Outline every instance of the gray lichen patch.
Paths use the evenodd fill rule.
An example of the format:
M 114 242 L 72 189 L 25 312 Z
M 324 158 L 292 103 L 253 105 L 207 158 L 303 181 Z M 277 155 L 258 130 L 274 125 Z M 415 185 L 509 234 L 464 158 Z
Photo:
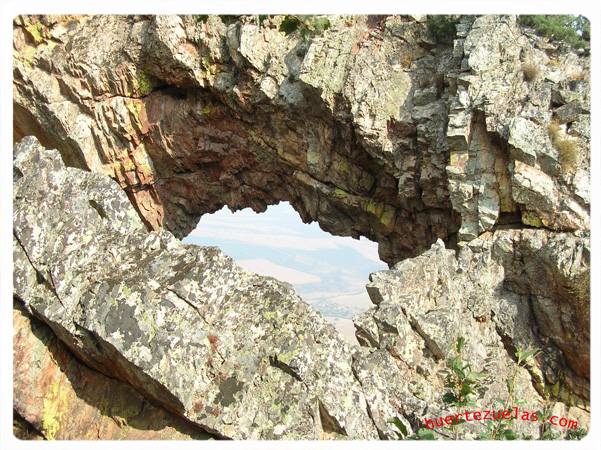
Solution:
M 184 245 L 167 232 L 149 233 L 143 229 L 124 192 L 108 178 L 64 166 L 57 152 L 44 150 L 35 139 L 26 138 L 15 149 L 15 163 L 22 175 L 15 183 L 15 294 L 33 313 L 45 320 L 76 355 L 108 375 L 128 382 L 154 402 L 212 432 L 231 438 L 319 438 L 322 431 L 315 422 L 309 399 L 319 399 L 351 437 L 372 439 L 378 435 L 367 411 L 364 395 L 352 372 L 349 345 L 326 320 L 301 300 L 288 284 L 243 271 L 217 249 Z M 294 376 L 270 365 L 267 361 L 275 355 L 292 369 Z M 249 411 L 254 411 L 252 424 L 247 422 Z

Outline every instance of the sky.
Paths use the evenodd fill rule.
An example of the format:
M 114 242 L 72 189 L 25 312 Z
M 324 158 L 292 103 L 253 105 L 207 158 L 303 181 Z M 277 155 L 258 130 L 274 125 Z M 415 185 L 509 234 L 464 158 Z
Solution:
M 358 240 L 347 237 L 334 236 L 320 229 L 317 223 L 304 224 L 296 211 L 286 202 L 268 207 L 266 212 L 257 214 L 249 208 L 233 213 L 225 207 L 216 213 L 204 215 L 195 229 L 184 239 L 186 243 L 217 246 L 244 268 L 257 273 L 274 277 L 292 284 L 301 297 L 334 324 L 350 342 L 356 343 L 351 319 L 354 315 L 367 309 L 372 305 L 365 288 L 370 272 L 387 269 L 387 265 L 379 260 L 377 249 L 377 244 L 364 238 Z

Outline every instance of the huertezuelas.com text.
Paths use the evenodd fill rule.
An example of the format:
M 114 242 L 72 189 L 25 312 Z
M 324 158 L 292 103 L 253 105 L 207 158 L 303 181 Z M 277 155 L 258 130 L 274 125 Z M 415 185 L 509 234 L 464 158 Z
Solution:
M 511 420 L 518 420 L 532 422 L 550 423 L 553 426 L 576 430 L 579 424 L 577 420 L 555 415 L 545 417 L 538 411 L 534 411 L 521 409 L 517 406 L 509 409 L 497 409 L 467 410 L 444 416 L 432 418 L 423 418 L 424 426 L 429 429 L 442 428 L 446 426 L 451 426 L 463 423 L 492 421 Z

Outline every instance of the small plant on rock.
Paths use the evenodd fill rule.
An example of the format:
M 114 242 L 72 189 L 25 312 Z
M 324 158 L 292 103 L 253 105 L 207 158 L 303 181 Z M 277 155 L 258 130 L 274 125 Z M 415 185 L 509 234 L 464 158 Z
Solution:
M 564 42 L 575 48 L 583 48 L 589 46 L 590 34 L 590 22 L 584 16 L 564 15 L 525 15 L 519 17 L 519 22 L 523 25 L 531 27 L 540 35 L 555 40 Z
M 293 33 L 298 32 L 303 40 L 307 40 L 309 37 L 322 34 L 323 32 L 331 27 L 330 21 L 327 17 L 307 15 L 285 15 L 280 25 L 279 30 L 288 36 Z
M 567 174 L 573 174 L 578 165 L 578 148 L 577 143 L 573 140 L 562 137 L 560 124 L 556 121 L 552 121 L 548 126 L 548 130 L 549 136 L 553 145 L 557 150 L 559 154 L 559 161 L 563 171 Z
M 565 440 L 580 440 L 588 434 L 587 430 L 583 428 L 580 427 L 575 430 L 570 429 L 566 434 Z
M 510 410 L 516 405 L 524 405 L 527 401 L 517 398 L 516 383 L 520 369 L 531 369 L 535 357 L 542 351 L 537 348 L 523 348 L 517 347 L 515 351 L 515 362 L 509 375 L 506 380 L 507 396 L 494 402 L 493 420 L 486 421 L 485 429 L 474 437 L 478 440 L 514 440 L 518 439 L 527 440 L 534 439 L 529 435 L 517 433 L 514 416 L 506 416 L 505 412 Z M 442 397 L 443 402 L 450 407 L 464 409 L 468 406 L 475 406 L 477 398 L 486 394 L 486 376 L 484 372 L 474 371 L 470 365 L 464 361 L 463 351 L 465 346 L 465 341 L 464 337 L 458 337 L 454 346 L 454 355 L 447 360 L 446 369 L 442 372 L 445 376 L 445 392 Z M 443 439 L 460 439 L 458 426 L 466 420 L 461 419 L 456 420 L 450 425 L 451 435 L 435 429 L 419 428 L 415 434 L 409 435 L 409 431 L 402 421 L 396 417 L 388 421 L 397 428 L 396 434 L 399 440 L 429 440 L 436 439 L 437 433 Z M 561 439 L 561 434 L 554 430 L 549 419 L 552 414 L 554 404 L 549 399 L 549 395 L 545 394 L 542 409 L 535 412 L 539 426 L 539 440 L 554 440 Z M 565 436 L 565 440 L 580 440 L 588 433 L 584 428 L 569 429 Z
M 509 376 L 506 380 L 506 385 L 508 394 L 505 400 L 496 402 L 504 412 L 513 408 L 513 406 L 525 403 L 522 399 L 517 399 L 515 389 L 519 368 L 526 368 L 531 365 L 534 358 L 539 354 L 541 350 L 537 348 L 525 348 L 517 347 L 515 353 L 516 363 L 513 367 Z M 500 416 L 499 418 L 487 424 L 487 431 L 480 436 L 480 439 L 507 440 L 514 440 L 519 438 L 514 428 L 513 418 L 507 418 Z
M 527 62 L 522 65 L 522 69 L 524 80 L 528 82 L 534 81 L 538 76 L 539 74 L 539 70 L 537 65 L 531 62 Z
M 414 440 L 436 440 L 434 433 L 430 430 L 426 428 L 421 428 L 414 434 L 410 436 L 407 428 L 399 418 L 394 418 L 388 421 L 388 422 L 394 425 L 397 429 L 395 432 L 399 440 L 407 440 L 405 439 Z
M 452 43 L 452 42 L 456 35 L 456 31 L 457 19 L 452 16 L 444 15 L 428 15 L 426 19 L 426 26 L 428 30 L 437 43 Z
M 445 387 L 447 391 L 442 398 L 443 402 L 447 405 L 454 408 L 462 408 L 475 405 L 475 400 L 480 392 L 483 390 L 482 381 L 485 377 L 485 373 L 473 370 L 470 364 L 465 362 L 463 358 L 463 350 L 465 346 L 465 338 L 459 336 L 455 342 L 454 351 L 454 356 L 447 360 L 447 367 L 443 372 L 445 375 Z M 451 429 L 453 435 L 457 440 L 459 431 L 457 426 L 466 421 L 464 419 L 460 419 L 453 422 Z
M 470 364 L 465 362 L 463 356 L 466 340 L 462 337 L 458 337 L 453 347 L 454 355 L 446 360 L 446 367 L 442 372 L 445 377 L 445 385 L 446 391 L 443 395 L 442 400 L 447 406 L 455 408 L 462 408 L 475 405 L 475 400 L 478 396 L 484 390 L 483 381 L 486 377 L 486 373 L 473 370 Z M 434 432 L 426 428 L 420 428 L 417 433 L 409 437 L 406 428 L 398 418 L 388 421 L 398 428 L 397 436 L 401 439 L 428 440 L 436 439 Z M 458 425 L 465 422 L 465 419 L 457 419 L 451 426 L 452 437 L 442 433 L 443 437 L 458 439 L 459 435 L 459 429 Z
M 458 337 L 454 346 L 454 356 L 447 360 L 447 367 L 443 372 L 445 375 L 445 386 L 447 390 L 442 399 L 444 403 L 452 406 L 459 407 L 469 406 L 474 404 L 474 398 L 478 395 L 478 391 L 482 388 L 481 381 L 485 376 L 484 372 L 474 371 L 469 363 L 466 363 L 463 358 L 463 350 L 465 347 L 465 338 Z

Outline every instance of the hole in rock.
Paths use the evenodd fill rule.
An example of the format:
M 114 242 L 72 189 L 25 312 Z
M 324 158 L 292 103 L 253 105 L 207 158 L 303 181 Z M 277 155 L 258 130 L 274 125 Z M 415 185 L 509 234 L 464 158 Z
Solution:
M 184 242 L 198 245 L 217 246 L 244 268 L 263 275 L 267 275 L 292 284 L 300 296 L 334 325 L 349 342 L 356 344 L 351 317 L 373 306 L 365 288 L 370 272 L 388 269 L 387 265 L 379 259 L 377 244 L 363 237 L 359 240 L 348 237 L 334 236 L 320 229 L 317 223 L 305 224 L 297 213 L 287 201 L 268 207 L 264 213 L 255 213 L 249 208 L 233 213 L 226 207 L 213 214 L 204 214 L 195 229 L 185 238 Z

